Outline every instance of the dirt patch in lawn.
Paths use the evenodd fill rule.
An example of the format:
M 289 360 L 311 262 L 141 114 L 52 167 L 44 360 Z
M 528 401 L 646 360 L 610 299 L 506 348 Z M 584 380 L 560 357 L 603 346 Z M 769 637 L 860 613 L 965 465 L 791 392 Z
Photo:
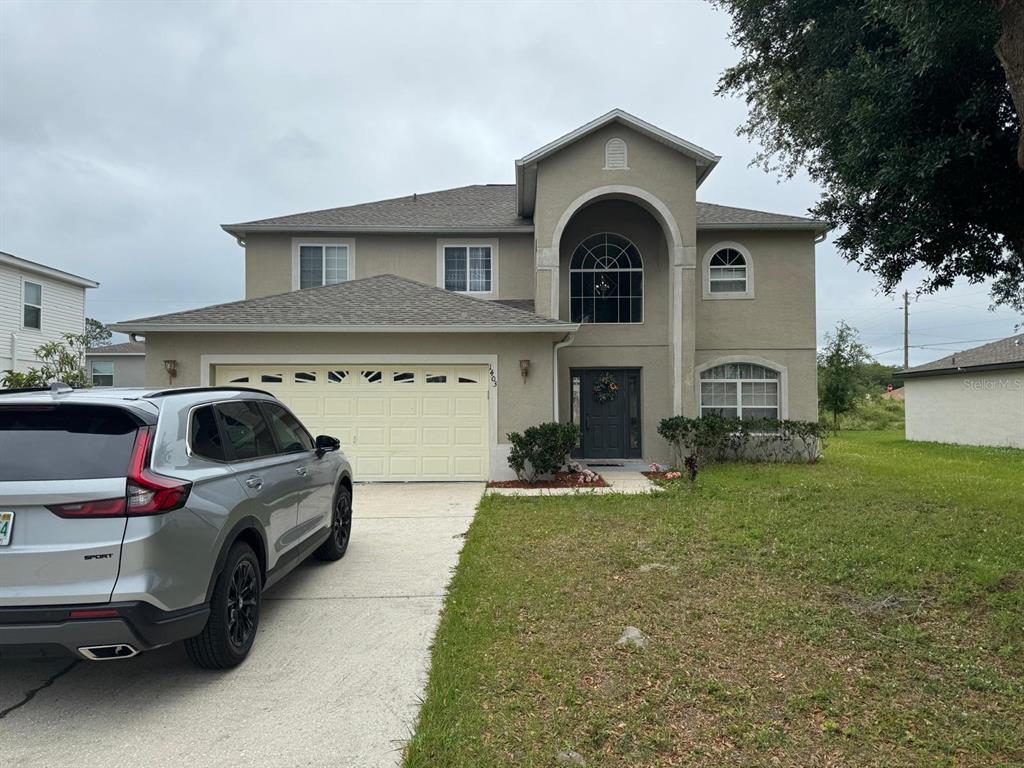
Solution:
M 502 481 L 496 481 L 488 483 L 488 487 L 497 488 L 540 489 L 565 488 L 593 488 L 610 487 L 599 474 L 594 481 L 584 482 L 580 474 L 567 472 L 557 472 L 551 479 L 528 483 L 520 480 Z

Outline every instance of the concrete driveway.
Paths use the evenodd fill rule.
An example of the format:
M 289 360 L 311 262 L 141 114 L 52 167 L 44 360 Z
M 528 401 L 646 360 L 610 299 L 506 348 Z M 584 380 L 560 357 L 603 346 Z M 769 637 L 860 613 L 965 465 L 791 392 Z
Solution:
M 0 763 L 21 766 L 345 766 L 395 766 L 414 725 L 429 663 L 429 650 L 447 584 L 484 485 L 480 484 L 365 484 L 356 487 L 353 537 L 346 558 L 334 564 L 307 562 L 266 593 L 258 638 L 250 656 L 240 668 L 223 674 L 198 670 L 191 665 L 179 644 L 128 660 L 101 663 L 3 660 L 0 665 Z

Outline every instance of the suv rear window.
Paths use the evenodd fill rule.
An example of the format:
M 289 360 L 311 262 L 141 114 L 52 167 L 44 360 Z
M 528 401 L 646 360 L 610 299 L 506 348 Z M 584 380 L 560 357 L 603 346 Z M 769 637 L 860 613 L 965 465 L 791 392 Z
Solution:
M 123 409 L 106 406 L 60 404 L 43 405 L 0 406 L 0 481 L 32 481 L 84 479 L 122 477 L 126 475 L 138 425 L 137 421 Z

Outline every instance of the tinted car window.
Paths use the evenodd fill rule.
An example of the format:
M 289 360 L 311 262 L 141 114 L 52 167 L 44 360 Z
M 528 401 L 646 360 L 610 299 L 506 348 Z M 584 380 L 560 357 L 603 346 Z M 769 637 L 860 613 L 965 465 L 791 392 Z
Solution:
M 190 428 L 190 444 L 192 452 L 197 456 L 217 461 L 226 461 L 226 455 L 221 435 L 212 406 L 206 406 L 196 409 L 193 413 Z
M 0 406 L 0 481 L 23 481 L 106 478 L 126 476 L 139 422 L 124 410 L 116 407 L 66 404 L 44 405 Z
M 267 415 L 268 421 L 273 431 L 281 450 L 286 453 L 308 451 L 313 449 L 314 445 L 307 432 L 293 415 L 282 407 L 273 403 L 262 403 Z
M 232 454 L 231 458 L 238 460 L 250 459 L 277 454 L 277 450 L 268 426 L 256 404 L 250 401 L 235 401 L 216 405 L 215 408 L 221 417 L 226 439 Z

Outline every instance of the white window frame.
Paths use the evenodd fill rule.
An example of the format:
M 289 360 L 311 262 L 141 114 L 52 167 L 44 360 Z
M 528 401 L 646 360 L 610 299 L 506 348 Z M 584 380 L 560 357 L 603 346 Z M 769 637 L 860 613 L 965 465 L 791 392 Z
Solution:
M 755 299 L 754 278 L 754 261 L 748 248 L 740 243 L 732 241 L 723 241 L 715 244 L 706 251 L 702 263 L 702 273 L 703 299 L 708 300 Z M 746 289 L 742 291 L 722 292 L 712 293 L 710 288 L 711 278 L 711 272 L 710 261 L 715 254 L 726 248 L 735 250 L 744 257 L 746 269 Z
M 28 279 L 23 277 L 21 287 L 21 309 L 20 326 L 23 330 L 36 331 L 41 332 L 43 328 L 43 315 L 44 287 L 43 283 Z M 25 314 L 24 310 L 28 306 L 34 307 L 39 309 L 39 324 L 38 328 L 25 325 Z M 39 287 L 39 305 L 27 302 L 25 287 L 29 283 Z
M 114 387 L 115 365 L 114 360 L 91 360 L 89 366 L 89 371 L 90 381 L 93 387 Z M 110 376 L 111 384 L 99 385 L 95 383 L 95 375 Z M 94 368 L 98 365 L 110 365 L 110 373 L 98 373 Z
M 487 291 L 451 291 L 453 292 L 488 299 L 497 299 L 499 294 L 498 281 L 499 249 L 499 239 L 471 238 L 437 239 L 437 287 L 445 290 L 445 248 L 450 247 L 467 248 L 467 289 L 469 285 L 468 271 L 469 267 L 468 248 L 490 248 L 491 260 L 491 289 Z
M 784 420 L 789 418 L 788 395 L 788 368 L 775 361 L 753 355 L 730 355 L 719 357 L 700 364 L 695 369 L 694 374 L 695 390 L 697 398 L 697 414 L 702 415 L 701 381 L 710 381 L 727 383 L 765 381 L 778 381 L 778 419 Z M 761 380 L 745 379 L 702 379 L 701 374 L 710 369 L 731 363 L 744 363 L 762 366 L 778 372 L 778 378 Z M 737 385 L 737 414 L 742 417 L 742 389 Z
M 301 247 L 306 246 L 320 247 L 329 246 L 344 246 L 348 248 L 347 272 L 343 282 L 351 281 L 355 275 L 355 238 L 317 238 L 313 239 L 303 238 L 292 238 L 292 290 L 300 290 L 300 257 Z M 322 251 L 322 275 L 326 274 L 326 266 L 323 262 L 325 251 Z

